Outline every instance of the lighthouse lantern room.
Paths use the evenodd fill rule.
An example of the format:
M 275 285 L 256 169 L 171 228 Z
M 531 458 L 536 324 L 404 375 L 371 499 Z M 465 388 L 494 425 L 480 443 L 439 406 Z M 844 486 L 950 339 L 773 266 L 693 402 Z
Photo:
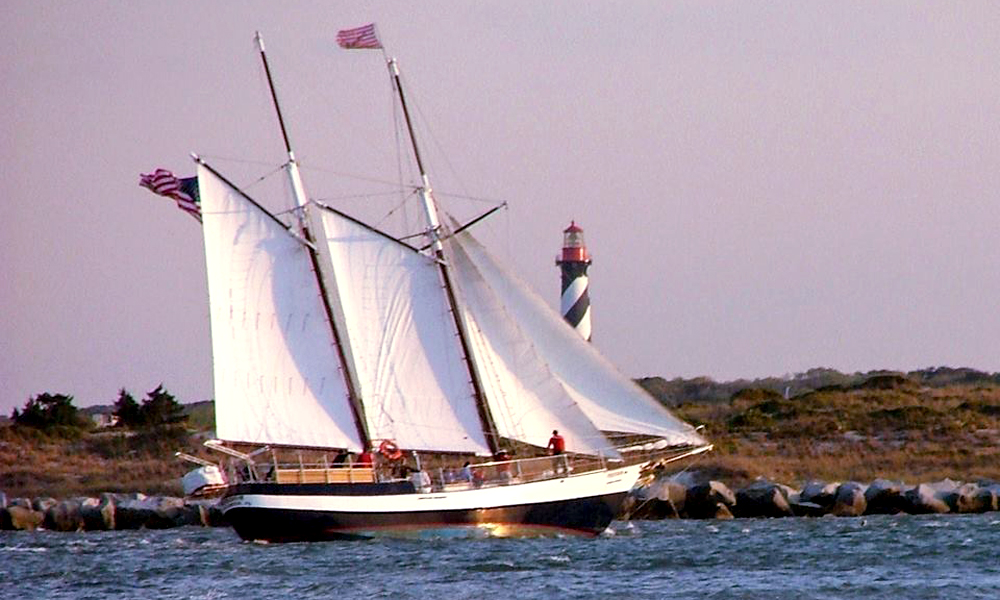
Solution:
M 563 246 L 561 256 L 556 258 L 556 263 L 561 269 L 562 294 L 561 299 L 561 312 L 567 322 L 586 340 L 591 341 L 591 321 L 587 270 L 591 263 L 584 239 L 583 230 L 573 221 L 563 233 Z

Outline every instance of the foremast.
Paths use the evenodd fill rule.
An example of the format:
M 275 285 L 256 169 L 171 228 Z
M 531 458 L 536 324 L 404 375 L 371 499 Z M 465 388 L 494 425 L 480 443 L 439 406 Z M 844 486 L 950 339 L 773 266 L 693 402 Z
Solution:
M 307 247 L 328 321 L 335 344 L 338 357 L 342 366 L 354 421 L 364 450 L 371 447 L 371 438 L 368 430 L 364 407 L 359 392 L 361 388 L 346 334 L 347 330 L 342 310 L 336 300 L 339 296 L 330 293 L 322 275 L 318 246 L 308 224 L 309 207 L 298 164 L 291 146 L 267 58 L 262 36 L 258 30 L 255 37 L 288 157 L 286 168 L 292 193 L 298 209 L 295 213 L 301 234 L 307 243 Z
M 458 335 L 464 360 L 467 366 L 477 409 L 487 443 L 492 453 L 496 454 L 500 449 L 500 440 L 497 428 L 488 404 L 481 379 L 472 350 L 466 325 L 461 313 L 449 268 L 443 249 L 441 224 L 428 175 L 423 163 L 400 77 L 400 72 L 395 58 L 389 58 L 388 67 L 398 96 L 409 136 L 414 156 L 421 178 L 421 186 L 418 190 L 427 223 L 426 235 L 428 244 L 436 259 L 443 286 Z

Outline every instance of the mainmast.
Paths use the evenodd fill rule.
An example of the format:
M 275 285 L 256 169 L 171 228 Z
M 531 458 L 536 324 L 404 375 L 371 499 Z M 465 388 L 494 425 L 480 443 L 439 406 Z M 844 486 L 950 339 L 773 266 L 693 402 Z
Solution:
M 259 30 L 255 36 L 264 68 L 288 158 L 286 165 L 292 193 L 298 208 L 296 213 L 302 235 L 309 244 L 308 250 L 336 347 L 337 353 L 344 370 L 350 404 L 363 449 L 369 448 L 371 444 L 363 405 L 358 391 L 360 387 L 356 371 L 348 355 L 349 351 L 338 323 L 343 323 L 344 319 L 335 319 L 335 311 L 321 273 L 319 257 L 315 240 L 307 224 L 308 201 L 304 189 L 297 161 L 292 150 L 267 59 L 263 40 Z M 342 329 L 346 333 L 346 326 Z
M 441 227 L 428 176 L 422 160 L 400 78 L 400 74 L 396 60 L 392 57 L 387 63 L 399 98 L 421 180 L 420 195 L 428 226 L 426 233 L 429 245 L 435 255 L 451 312 L 454 320 L 465 361 L 467 365 L 479 415 L 487 443 L 492 453 L 496 454 L 500 448 L 499 437 L 495 423 L 489 408 L 477 367 L 471 349 L 467 330 L 460 312 L 449 269 L 444 254 L 441 239 Z

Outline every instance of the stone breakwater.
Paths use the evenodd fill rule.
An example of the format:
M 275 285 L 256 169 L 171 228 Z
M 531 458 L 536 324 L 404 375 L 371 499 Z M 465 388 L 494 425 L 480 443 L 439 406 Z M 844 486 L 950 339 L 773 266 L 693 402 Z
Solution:
M 763 479 L 758 480 L 734 492 L 720 481 L 698 481 L 692 477 L 681 476 L 673 478 L 658 478 L 648 485 L 635 489 L 626 500 L 625 511 L 629 519 L 693 518 L 698 519 L 763 518 L 802 516 L 860 516 L 878 514 L 982 513 L 1000 510 L 1000 483 L 988 480 L 969 483 L 947 480 L 910 486 L 900 482 L 879 479 L 867 484 L 852 481 L 842 482 L 811 481 L 799 489 Z
M 802 516 L 860 516 L 878 514 L 982 513 L 1000 510 L 1000 483 L 988 480 L 969 483 L 946 480 L 909 486 L 902 483 L 880 479 L 869 483 L 811 481 L 800 489 L 762 479 L 734 491 L 720 481 L 704 480 L 686 474 L 673 478 L 661 477 L 633 491 L 625 501 L 625 518 L 642 519 L 690 518 L 697 519 L 766 518 Z M 59 500 L 49 497 L 9 499 L 0 491 L 0 530 L 96 531 L 169 528 L 188 525 L 205 526 L 227 526 L 215 500 L 187 500 L 175 497 L 106 493 L 96 497 L 82 497 Z
M 187 525 L 218 526 L 226 525 L 222 514 L 213 501 L 187 501 L 181 498 L 171 497 L 106 493 L 96 497 L 82 497 L 59 500 L 49 497 L 8 499 L 0 492 L 0 530 L 98 531 L 141 529 L 163 529 Z

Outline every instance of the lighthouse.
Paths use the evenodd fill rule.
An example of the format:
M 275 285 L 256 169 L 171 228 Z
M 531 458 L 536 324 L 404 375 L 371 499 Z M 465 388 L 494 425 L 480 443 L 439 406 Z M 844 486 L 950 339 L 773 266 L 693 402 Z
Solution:
M 582 229 L 573 221 L 563 233 L 563 246 L 561 256 L 556 258 L 556 264 L 560 267 L 562 288 L 561 303 L 561 312 L 565 320 L 587 341 L 591 341 L 591 321 L 587 271 L 591 263 L 591 259 L 587 251 Z

